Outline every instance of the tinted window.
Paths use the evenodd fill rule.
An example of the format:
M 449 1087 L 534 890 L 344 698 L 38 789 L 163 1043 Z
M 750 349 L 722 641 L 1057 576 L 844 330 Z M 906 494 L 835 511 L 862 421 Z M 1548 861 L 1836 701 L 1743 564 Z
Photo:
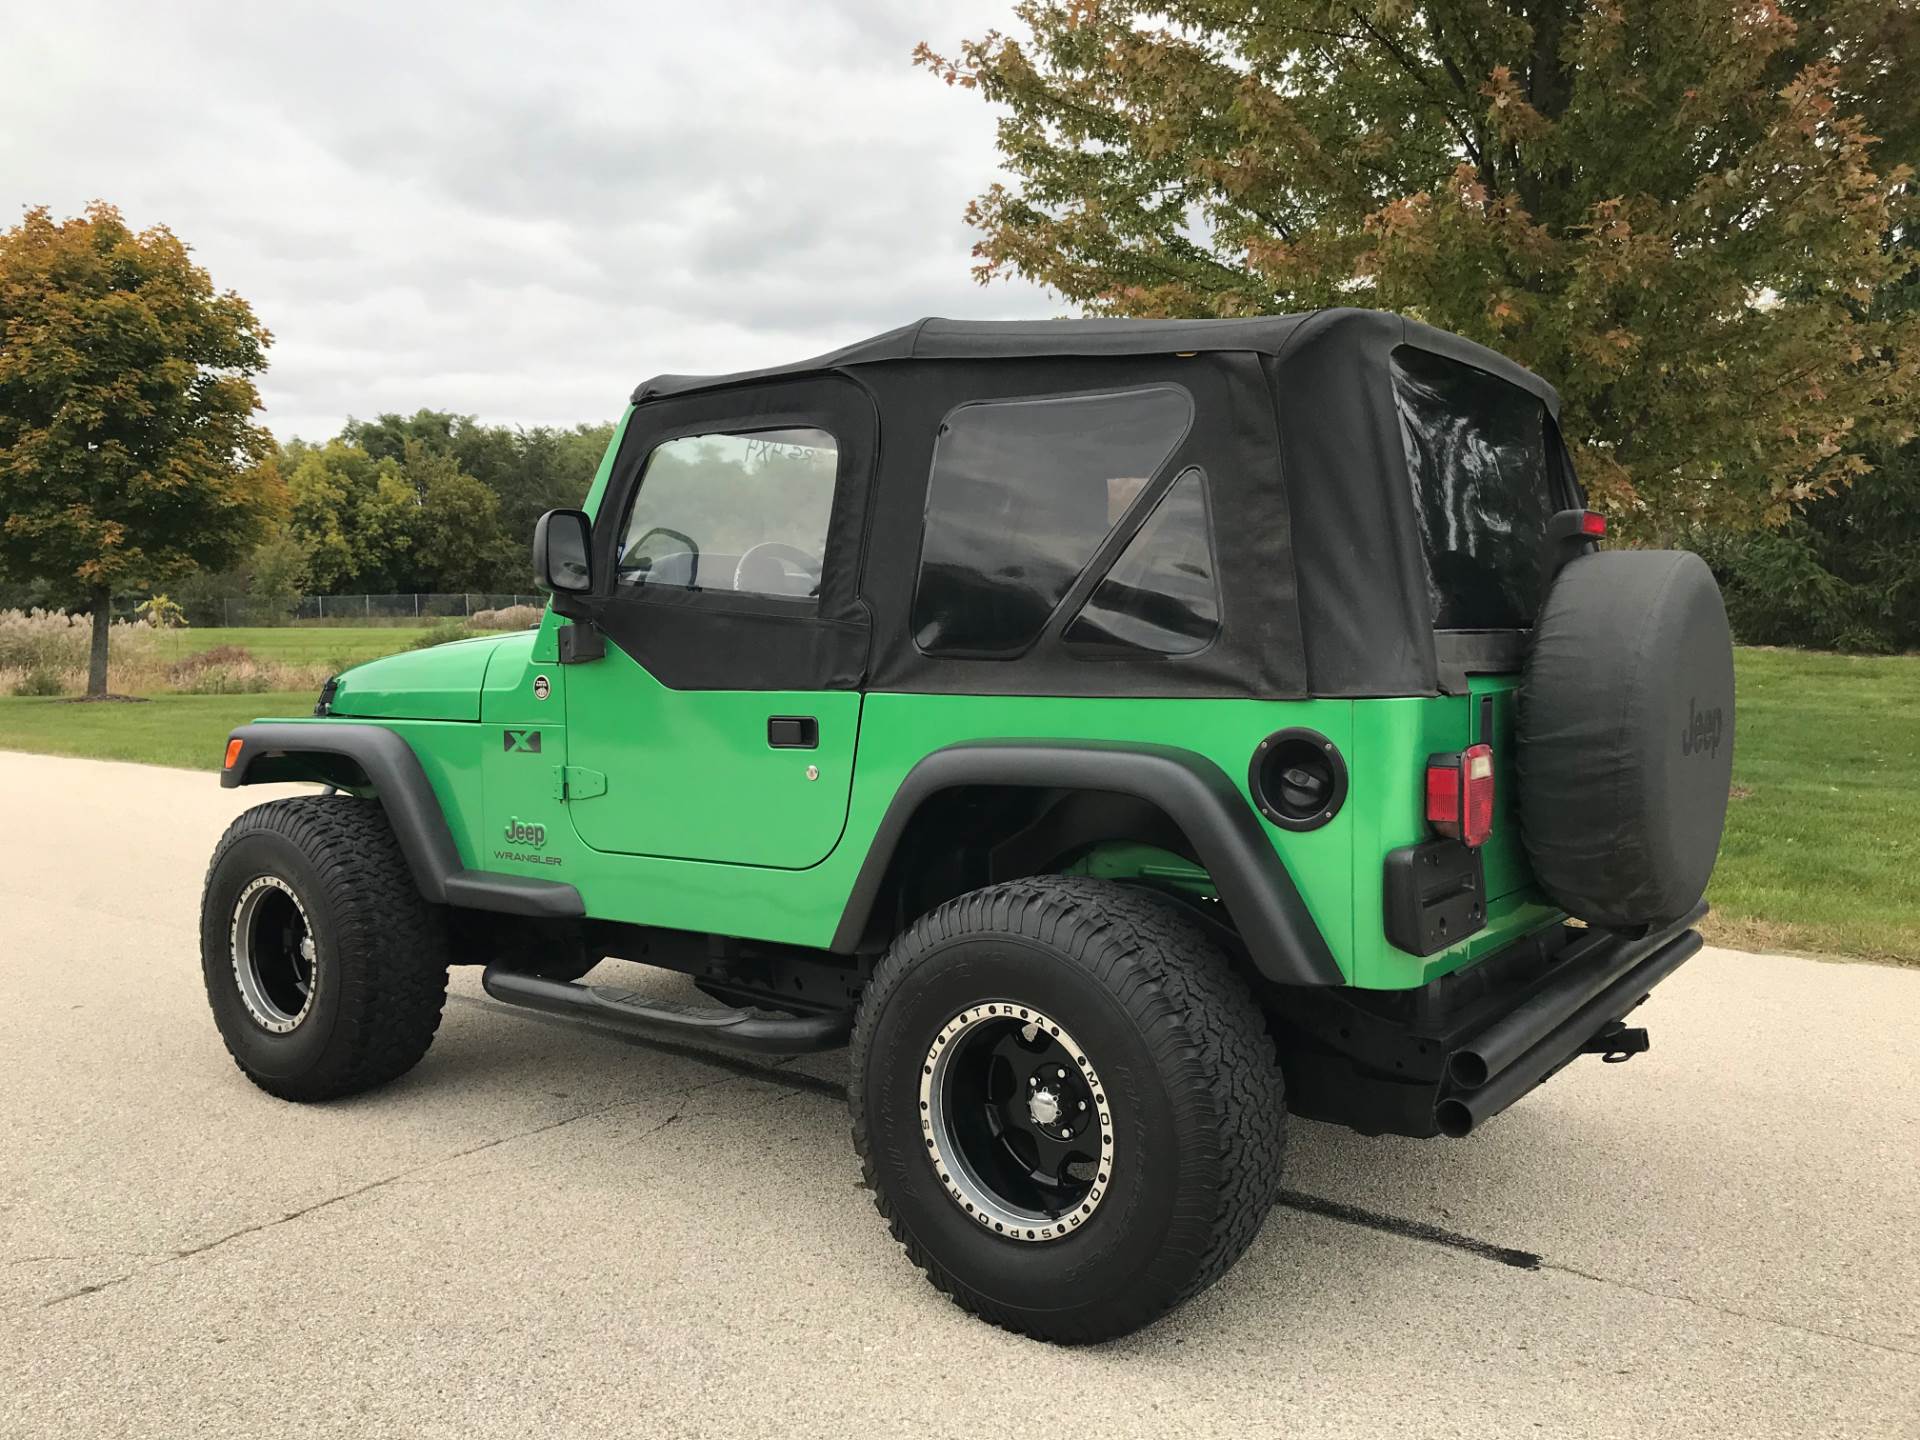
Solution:
M 1540 603 L 1540 562 L 1546 522 L 1555 511 L 1573 503 L 1563 479 L 1564 454 L 1545 407 L 1536 397 L 1483 371 L 1422 350 L 1402 346 L 1393 352 L 1393 373 L 1402 434 L 1428 572 L 1429 601 L 1435 626 L 1442 629 L 1530 628 Z
M 1029 646 L 1112 527 L 1180 442 L 1191 420 L 1191 403 L 1184 390 L 1158 387 L 1112 394 L 970 404 L 951 413 L 937 436 L 929 485 L 922 552 L 912 617 L 915 641 L 924 652 L 1013 655 Z
M 1204 478 L 1198 469 L 1188 469 L 1158 503 L 1143 527 L 1136 533 L 1064 635 L 1069 643 L 1114 645 L 1167 655 L 1189 654 L 1204 648 L 1218 632 L 1220 607 Z
M 837 470 L 837 447 L 831 434 L 810 429 L 706 434 L 670 440 L 656 447 L 647 459 L 618 554 L 617 579 L 621 585 L 713 590 L 793 597 L 817 596 Z

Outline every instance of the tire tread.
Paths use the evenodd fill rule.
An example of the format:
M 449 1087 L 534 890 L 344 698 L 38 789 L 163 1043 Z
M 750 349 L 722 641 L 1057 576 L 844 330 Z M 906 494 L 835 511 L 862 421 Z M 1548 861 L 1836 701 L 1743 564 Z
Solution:
M 262 1089 L 288 1100 L 313 1101 L 337 1098 L 376 1088 L 409 1071 L 426 1054 L 441 1021 L 447 986 L 447 939 L 444 913 L 429 905 L 419 894 L 393 828 L 378 803 L 344 795 L 311 795 L 271 801 L 246 811 L 230 825 L 215 850 L 208 870 L 208 888 L 231 850 L 250 835 L 275 834 L 297 847 L 319 874 L 327 920 L 332 927 L 336 978 L 341 987 L 338 1027 L 345 1043 L 330 1048 L 325 1062 L 295 1081 L 266 1076 L 251 1070 L 222 1029 L 222 1038 L 237 1066 Z
M 898 938 L 871 977 L 851 1041 L 853 1138 L 876 1207 L 909 1257 L 937 1289 L 972 1314 L 1018 1333 L 1063 1343 L 1088 1343 L 1135 1330 L 1214 1283 L 1248 1248 L 1279 1193 L 1286 1124 L 1283 1087 L 1273 1042 L 1248 988 L 1204 929 L 1169 899 L 1123 884 L 1072 876 L 1040 876 L 1006 882 L 962 895 L 923 916 Z M 887 998 L 944 943 L 996 933 L 1017 934 L 1043 943 L 1089 971 L 1130 1012 L 1174 1100 L 1177 1123 L 1214 1137 L 1213 1183 L 1186 1189 L 1196 1200 L 1176 1215 L 1166 1243 L 1191 1257 L 1185 1282 L 1088 1314 L 1031 1314 L 979 1295 L 920 1244 L 889 1196 L 861 1101 L 867 1061 Z

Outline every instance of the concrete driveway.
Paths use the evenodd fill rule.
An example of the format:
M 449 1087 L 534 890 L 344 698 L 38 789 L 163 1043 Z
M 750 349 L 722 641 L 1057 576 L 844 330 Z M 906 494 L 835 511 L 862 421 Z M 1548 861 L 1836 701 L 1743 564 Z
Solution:
M 1370 1140 L 1303 1122 L 1294 1129 L 1289 1200 L 1222 1284 L 1138 1337 L 1072 1352 L 1019 1340 L 962 1316 L 927 1286 L 884 1233 L 851 1156 L 838 1055 L 767 1067 L 616 1040 L 500 1009 L 460 970 L 434 1051 L 398 1085 L 349 1102 L 300 1108 L 266 1098 L 232 1068 L 207 1017 L 196 960 L 195 915 L 205 860 L 223 824 L 262 792 L 220 792 L 212 775 L 0 753 L 0 1435 L 276 1436 L 859 1435 L 1847 1436 L 1920 1435 L 1920 972 L 1706 951 L 1641 1010 L 1656 1048 L 1624 1067 L 1587 1059 L 1467 1142 Z

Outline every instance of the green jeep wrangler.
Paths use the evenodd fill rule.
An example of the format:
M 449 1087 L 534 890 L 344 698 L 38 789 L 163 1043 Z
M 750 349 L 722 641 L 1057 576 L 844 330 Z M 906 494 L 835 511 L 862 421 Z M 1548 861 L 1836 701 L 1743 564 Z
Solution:
M 850 1045 L 852 1130 L 877 1207 L 914 1262 L 963 1308 L 1020 1333 L 1071 1343 L 1128 1333 L 1212 1282 L 1245 1250 L 1279 1192 L 1287 1112 L 1375 1133 L 1464 1136 L 1584 1052 L 1622 1060 L 1648 1045 L 1622 1018 L 1693 953 L 1730 787 L 1735 683 L 1725 610 L 1707 567 L 1688 553 L 1601 550 L 1542 381 L 1486 349 L 1386 313 L 1343 310 L 1234 320 L 915 324 L 809 362 L 722 377 L 663 376 L 639 387 L 580 510 L 541 519 L 533 561 L 553 604 L 538 630 L 390 656 L 330 680 L 312 716 L 244 725 L 229 739 L 222 784 L 314 781 L 329 791 L 246 811 L 217 846 L 204 891 L 201 958 L 216 1023 L 239 1068 L 271 1095 L 311 1102 L 377 1087 L 420 1061 L 439 1023 L 450 964 L 479 964 L 496 1001 L 651 1035 L 779 1055 Z M 684 971 L 713 1004 L 688 1004 L 582 978 L 611 959 Z

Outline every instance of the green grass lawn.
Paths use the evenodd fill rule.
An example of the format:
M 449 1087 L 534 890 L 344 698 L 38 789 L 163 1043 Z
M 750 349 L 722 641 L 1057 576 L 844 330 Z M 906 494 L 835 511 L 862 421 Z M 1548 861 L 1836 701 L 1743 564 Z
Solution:
M 160 695 L 142 703 L 78 703 L 62 699 L 0 697 L 0 748 L 211 770 L 220 768 L 228 731 L 259 716 L 295 716 L 311 714 L 315 698 L 311 692 L 238 695 Z
M 1715 911 L 1705 928 L 1711 940 L 1746 948 L 1796 950 L 1920 962 L 1920 656 L 1871 658 L 1782 650 L 1741 649 L 1736 656 L 1738 683 L 1734 794 L 1719 864 L 1708 897 Z
M 429 623 L 416 626 L 343 627 L 253 627 L 183 628 L 162 633 L 154 640 L 162 656 L 169 660 L 180 659 L 218 646 L 242 646 L 260 660 L 296 663 L 332 663 L 341 668 L 403 650 L 432 627 Z
M 1715 909 L 1705 928 L 1714 942 L 1754 949 L 1784 949 L 1920 963 L 1920 657 L 1862 658 L 1782 650 L 1742 649 L 1736 654 L 1739 680 L 1734 793 L 1720 863 L 1708 896 Z M 81 704 L 38 698 L 0 697 L 0 748 L 208 769 L 217 769 L 228 730 L 260 715 L 309 713 L 314 696 L 303 693 L 228 696 L 161 695 L 143 704 Z M 199 647 L 239 643 L 261 656 L 349 661 L 371 658 L 403 647 L 418 633 L 410 629 L 286 629 L 189 630 L 181 635 Z

